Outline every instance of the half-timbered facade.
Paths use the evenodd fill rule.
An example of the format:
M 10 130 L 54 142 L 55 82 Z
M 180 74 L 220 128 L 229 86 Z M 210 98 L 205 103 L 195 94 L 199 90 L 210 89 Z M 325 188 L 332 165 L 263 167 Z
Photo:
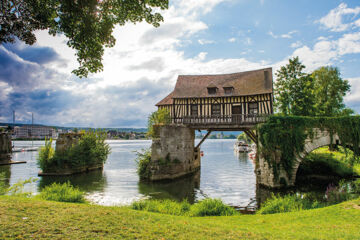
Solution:
M 257 70 L 230 74 L 214 75 L 179 75 L 177 81 L 174 91 L 167 96 L 156 105 L 160 109 L 165 108 L 169 110 L 174 123 L 181 123 L 194 126 L 199 129 L 208 129 L 210 125 L 216 125 L 218 129 L 225 128 L 234 128 L 246 125 L 252 125 L 262 120 L 264 115 L 265 116 L 273 113 L 273 81 L 271 68 Z

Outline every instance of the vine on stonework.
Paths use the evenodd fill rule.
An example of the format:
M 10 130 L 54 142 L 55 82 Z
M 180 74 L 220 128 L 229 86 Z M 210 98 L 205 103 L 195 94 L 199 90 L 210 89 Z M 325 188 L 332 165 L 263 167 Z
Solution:
M 341 145 L 345 148 L 352 146 L 355 158 L 353 162 L 358 160 L 360 156 L 360 116 L 332 117 L 313 117 L 291 116 L 271 116 L 264 124 L 258 125 L 257 129 L 260 143 L 259 150 L 260 156 L 264 158 L 273 170 L 274 175 L 277 179 L 279 176 L 279 169 L 281 164 L 289 177 L 291 173 L 298 154 L 304 151 L 305 141 L 307 138 L 314 139 L 316 133 L 312 130 L 316 128 L 329 131 L 332 140 L 335 133 L 338 135 Z M 276 162 L 276 156 L 280 156 L 280 162 Z

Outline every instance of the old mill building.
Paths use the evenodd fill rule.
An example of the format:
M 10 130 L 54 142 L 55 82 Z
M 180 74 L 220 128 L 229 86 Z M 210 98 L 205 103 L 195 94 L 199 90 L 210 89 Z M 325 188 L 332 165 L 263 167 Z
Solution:
M 178 76 L 177 82 L 174 90 L 156 105 L 160 109 L 165 108 L 169 110 L 173 123 L 182 123 L 187 125 L 196 129 L 211 129 L 215 130 L 244 129 L 252 127 L 255 124 L 262 121 L 264 116 L 268 115 L 273 113 L 273 87 L 272 68 L 267 68 L 263 69 L 229 74 L 211 75 L 182 75 Z

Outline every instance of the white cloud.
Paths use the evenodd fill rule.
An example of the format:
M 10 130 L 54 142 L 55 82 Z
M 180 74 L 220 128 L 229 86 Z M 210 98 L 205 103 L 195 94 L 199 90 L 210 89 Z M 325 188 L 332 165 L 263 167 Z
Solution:
M 228 41 L 232 43 L 236 41 L 236 38 L 232 38 L 228 39 Z
M 293 48 L 298 48 L 302 46 L 303 45 L 301 41 L 297 41 L 295 42 L 290 45 L 292 49 Z
M 359 20 L 358 20 L 354 22 L 344 22 L 344 17 L 347 15 L 357 16 L 360 12 L 360 7 L 350 8 L 348 8 L 346 3 L 341 3 L 337 8 L 333 9 L 325 16 L 316 22 L 322 24 L 325 28 L 335 32 L 339 32 L 347 30 L 352 26 L 359 26 Z
M 356 32 L 358 33 L 345 34 L 337 41 L 339 54 L 342 55 L 349 54 L 360 53 L 360 32 Z
M 199 38 L 198 42 L 200 45 L 213 44 L 216 42 L 212 40 L 200 39 Z
M 291 31 L 287 33 L 279 35 L 274 34 L 272 31 L 269 31 L 268 34 L 275 39 L 282 38 L 284 38 L 291 39 L 295 33 L 299 33 L 298 32 L 297 30 L 292 30 L 294 31 Z

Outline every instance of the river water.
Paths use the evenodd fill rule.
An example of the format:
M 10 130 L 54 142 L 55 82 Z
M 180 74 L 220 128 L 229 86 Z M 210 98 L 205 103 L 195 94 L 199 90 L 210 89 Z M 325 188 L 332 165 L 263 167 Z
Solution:
M 226 203 L 233 206 L 250 207 L 256 207 L 261 198 L 269 196 L 270 192 L 256 187 L 256 177 L 254 171 L 254 163 L 248 158 L 247 154 L 236 154 L 232 148 L 236 140 L 214 140 L 208 139 L 202 145 L 201 150 L 205 152 L 201 160 L 201 169 L 196 175 L 169 182 L 150 183 L 140 182 L 136 172 L 135 151 L 150 147 L 151 140 L 111 140 L 107 141 L 112 149 L 103 170 L 63 177 L 37 176 L 39 169 L 36 163 L 38 152 L 23 152 L 13 153 L 13 161 L 27 161 L 27 164 L 17 164 L 0 166 L 0 173 L 6 185 L 11 185 L 21 180 L 29 179 L 30 177 L 37 178 L 37 181 L 31 184 L 27 184 L 24 190 L 37 193 L 45 186 L 55 182 L 64 182 L 68 181 L 87 193 L 87 199 L 97 204 L 104 205 L 124 205 L 143 198 L 169 199 L 180 200 L 186 199 L 192 203 L 207 197 L 221 199 Z M 44 141 L 14 141 L 15 147 L 32 146 L 44 146 Z

